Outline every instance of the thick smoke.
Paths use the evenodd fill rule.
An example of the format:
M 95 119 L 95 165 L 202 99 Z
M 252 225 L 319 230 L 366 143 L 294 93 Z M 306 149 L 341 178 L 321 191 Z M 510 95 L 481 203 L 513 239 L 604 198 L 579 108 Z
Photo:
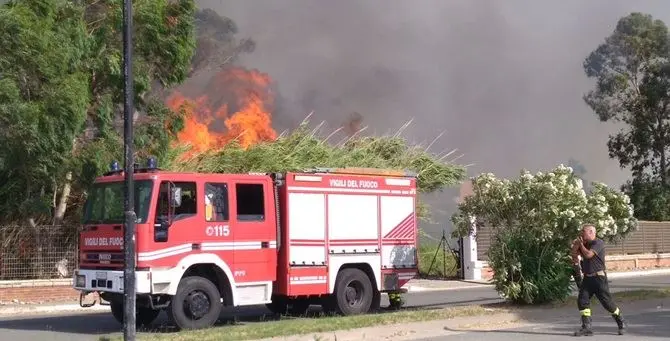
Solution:
M 198 3 L 233 19 L 239 26 L 241 36 L 254 38 L 256 51 L 242 58 L 243 65 L 267 72 L 277 82 L 283 99 L 282 110 L 274 115 L 277 130 L 290 129 L 312 111 L 314 124 L 325 120 L 333 130 L 358 112 L 368 133 L 382 134 L 394 131 L 410 119 L 415 119 L 404 135 L 414 142 L 429 142 L 440 133 L 445 133 L 431 148 L 436 152 L 457 148 L 463 156 L 458 162 L 471 164 L 470 175 L 488 171 L 504 176 L 515 176 L 521 168 L 536 170 L 577 159 L 589 170 L 589 179 L 619 186 L 627 177 L 627 172 L 619 169 L 617 161 L 608 159 L 607 136 L 617 127 L 599 122 L 581 98 L 591 85 L 582 70 L 582 61 L 611 31 L 619 18 L 633 11 L 647 12 L 670 24 L 670 3 L 663 1 L 600 0 L 596 1 L 469 1 L 419 0 L 415 1 L 353 0 L 326 1 L 278 0 L 235 1 L 207 0 Z M 456 191 L 440 198 L 438 205 L 449 213 Z

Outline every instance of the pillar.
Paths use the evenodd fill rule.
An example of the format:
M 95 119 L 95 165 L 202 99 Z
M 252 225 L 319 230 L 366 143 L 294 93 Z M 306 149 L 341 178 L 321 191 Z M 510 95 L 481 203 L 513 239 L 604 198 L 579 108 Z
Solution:
M 477 230 L 475 219 L 473 216 L 471 220 L 472 227 L 469 235 L 462 238 L 463 256 L 463 265 L 464 267 L 463 272 L 465 280 L 482 280 L 482 270 L 483 266 L 482 262 L 478 260 L 476 236 Z

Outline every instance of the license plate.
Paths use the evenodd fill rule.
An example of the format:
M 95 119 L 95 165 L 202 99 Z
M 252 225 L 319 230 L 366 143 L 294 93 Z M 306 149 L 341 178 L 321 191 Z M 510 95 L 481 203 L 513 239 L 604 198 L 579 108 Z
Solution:
M 105 272 L 96 272 L 96 279 L 101 280 L 107 280 L 107 273 Z

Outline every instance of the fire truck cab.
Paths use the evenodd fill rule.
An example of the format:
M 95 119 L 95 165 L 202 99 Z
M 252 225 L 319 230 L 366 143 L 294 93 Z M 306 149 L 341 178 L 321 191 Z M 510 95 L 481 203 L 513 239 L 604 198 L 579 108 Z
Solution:
M 313 304 L 322 306 L 325 311 L 348 315 L 365 313 L 378 308 L 382 292 L 398 293 L 403 285 L 417 274 L 416 177 L 404 172 L 363 169 L 316 169 L 307 171 L 266 174 L 213 174 L 168 172 L 157 169 L 153 160 L 147 168 L 135 168 L 136 256 L 137 324 L 148 325 L 165 309 L 171 321 L 179 328 L 195 329 L 210 326 L 219 318 L 222 308 L 264 304 L 275 313 L 303 313 Z M 116 162 L 111 171 L 95 181 L 86 203 L 80 241 L 80 263 L 74 275 L 74 289 L 81 291 L 80 304 L 85 308 L 84 296 L 94 292 L 111 307 L 112 315 L 123 323 L 124 264 L 123 241 L 124 228 L 123 199 L 124 174 Z

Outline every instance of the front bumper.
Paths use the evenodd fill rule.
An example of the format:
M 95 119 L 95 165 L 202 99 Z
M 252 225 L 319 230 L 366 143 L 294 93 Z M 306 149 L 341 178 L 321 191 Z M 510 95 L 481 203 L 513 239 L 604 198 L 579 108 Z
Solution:
M 101 292 L 120 293 L 124 292 L 124 271 L 98 270 L 85 270 L 79 269 L 74 272 L 73 283 L 74 289 L 85 292 L 92 292 L 97 291 Z M 136 292 L 139 294 L 146 294 L 151 293 L 151 274 L 147 271 L 135 271 L 136 285 Z

